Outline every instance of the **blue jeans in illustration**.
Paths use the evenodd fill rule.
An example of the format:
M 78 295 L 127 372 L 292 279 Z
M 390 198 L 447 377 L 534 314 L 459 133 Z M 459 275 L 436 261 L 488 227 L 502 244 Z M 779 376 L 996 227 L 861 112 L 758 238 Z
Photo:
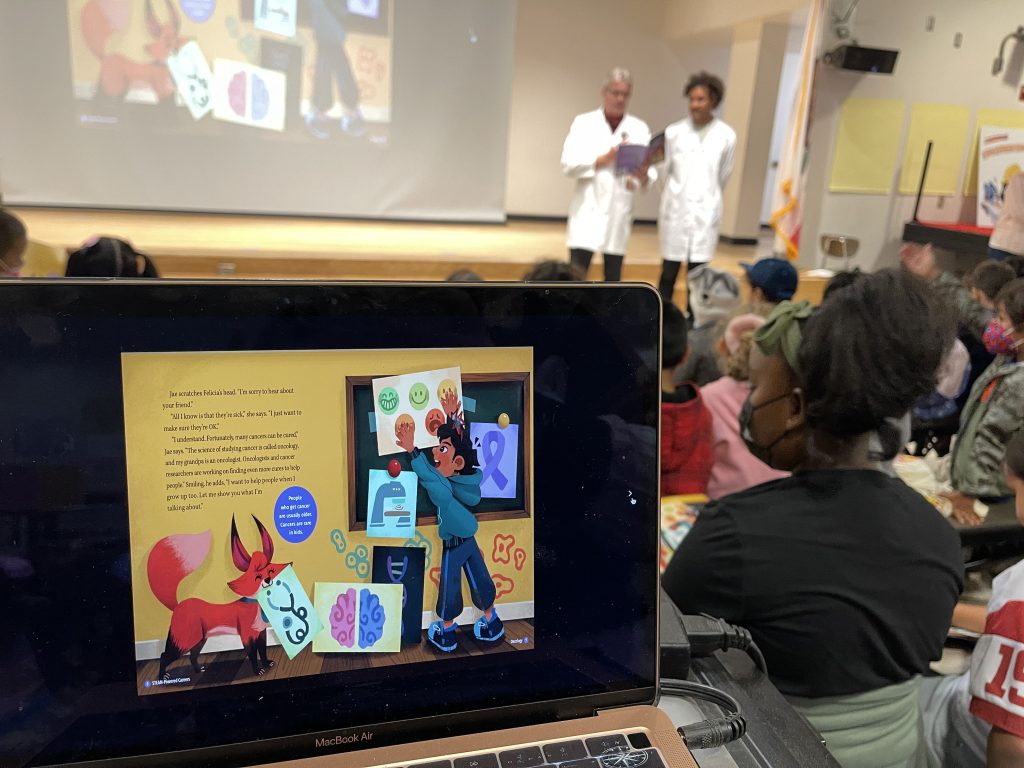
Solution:
M 439 578 L 439 591 L 436 609 L 437 614 L 443 621 L 453 621 L 461 614 L 463 607 L 461 576 L 464 570 L 470 588 L 470 592 L 473 603 L 481 611 L 491 607 L 495 601 L 496 589 L 474 536 L 464 539 L 455 539 L 450 543 L 444 543 Z

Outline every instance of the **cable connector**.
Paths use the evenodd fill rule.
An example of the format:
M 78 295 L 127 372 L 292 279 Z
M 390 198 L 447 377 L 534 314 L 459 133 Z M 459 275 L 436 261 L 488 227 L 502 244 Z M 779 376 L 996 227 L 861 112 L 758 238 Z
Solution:
M 677 731 L 689 749 L 707 749 L 720 747 L 742 737 L 746 731 L 746 722 L 742 716 L 735 714 L 724 718 L 704 720 L 700 722 L 680 727 Z
M 682 614 L 682 621 L 690 646 L 691 656 L 706 656 L 717 650 L 738 649 L 748 653 L 763 673 L 767 673 L 766 665 L 762 654 L 748 630 L 708 615 L 692 615 Z

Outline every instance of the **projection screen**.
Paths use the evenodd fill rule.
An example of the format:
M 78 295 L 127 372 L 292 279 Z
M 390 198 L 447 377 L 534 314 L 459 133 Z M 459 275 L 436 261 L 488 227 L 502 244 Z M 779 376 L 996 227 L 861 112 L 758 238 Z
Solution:
M 504 217 L 507 139 L 516 2 L 469 0 L 20 0 L 0 3 L 0 188 L 5 204 L 466 221 L 501 221 Z

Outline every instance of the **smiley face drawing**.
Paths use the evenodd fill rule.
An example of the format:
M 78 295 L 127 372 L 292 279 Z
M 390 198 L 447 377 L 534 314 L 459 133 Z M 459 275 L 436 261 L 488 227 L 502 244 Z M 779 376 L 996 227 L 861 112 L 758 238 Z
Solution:
M 412 385 L 409 391 L 408 397 L 411 404 L 416 410 L 422 410 L 427 404 L 429 400 L 430 394 L 429 390 L 426 385 L 421 382 L 417 382 Z
M 392 415 L 398 408 L 399 399 L 397 391 L 392 387 L 386 387 L 380 391 L 378 398 L 378 404 L 382 412 L 386 415 Z
M 430 409 L 425 418 L 425 425 L 428 431 L 431 435 L 436 437 L 438 429 L 445 424 L 445 416 L 441 409 Z
M 454 380 L 445 378 L 438 386 L 437 393 L 439 401 L 444 402 L 446 394 L 453 396 L 458 396 L 458 390 Z

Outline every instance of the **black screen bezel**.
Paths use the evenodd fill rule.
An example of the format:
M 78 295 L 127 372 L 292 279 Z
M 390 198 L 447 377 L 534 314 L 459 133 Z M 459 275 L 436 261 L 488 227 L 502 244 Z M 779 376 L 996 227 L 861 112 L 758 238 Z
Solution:
M 243 331 L 229 349 L 323 349 L 324 332 L 341 321 L 367 328 L 379 323 L 379 339 L 391 335 L 394 347 L 484 346 L 488 339 L 501 345 L 558 348 L 558 341 L 547 338 L 555 322 L 578 347 L 563 352 L 579 382 L 586 384 L 579 348 L 592 333 L 591 364 L 635 383 L 631 392 L 586 394 L 578 405 L 555 403 L 548 411 L 552 418 L 569 418 L 557 427 L 534 423 L 538 446 L 547 429 L 592 428 L 612 417 L 645 431 L 640 439 L 649 450 L 651 434 L 656 452 L 631 485 L 632 508 L 606 467 L 594 467 L 581 459 L 598 505 L 611 503 L 604 494 L 621 493 L 623 508 L 637 514 L 622 536 L 586 539 L 589 554 L 582 566 L 623 573 L 630 581 L 607 601 L 627 613 L 635 607 L 619 605 L 645 583 L 657 584 L 658 481 L 657 442 L 660 358 L 660 300 L 649 286 L 483 284 L 479 285 L 263 282 L 121 281 L 25 281 L 0 285 L 0 326 L 9 337 L 26 336 L 28 365 L 67 356 L 73 366 L 81 350 L 67 348 L 74 342 L 97 343 L 105 359 L 91 362 L 110 373 L 115 345 L 121 351 L 224 350 L 225 327 L 233 324 Z M 219 709 L 235 709 L 234 716 L 267 722 L 285 718 L 281 696 L 301 697 L 304 706 L 332 706 L 323 681 L 310 687 L 293 680 L 147 697 L 129 697 L 122 682 L 94 686 L 72 706 L 86 708 L 91 695 L 99 708 L 137 707 L 106 718 L 109 730 L 76 759 L 104 758 L 100 764 L 171 765 L 202 761 L 212 765 L 239 765 L 323 754 L 315 745 L 316 738 L 366 729 L 374 731 L 373 741 L 347 746 L 347 750 L 464 732 L 500 722 L 509 725 L 592 714 L 594 709 L 653 701 L 657 676 L 656 591 L 652 586 L 650 600 L 619 625 L 612 616 L 605 634 L 627 652 L 616 678 L 608 662 L 586 657 L 570 658 L 575 647 L 544 636 L 543 607 L 538 608 L 538 646 L 526 659 L 499 659 L 505 677 L 567 671 L 558 665 L 577 665 L 575 695 L 525 702 L 497 709 L 480 700 L 463 712 L 449 712 L 442 702 L 432 710 L 406 708 L 416 716 L 397 722 L 382 721 L 383 712 L 363 722 L 258 740 L 252 726 L 231 721 L 218 732 L 251 733 L 228 744 L 163 754 L 113 756 L 111 736 L 128 733 L 140 718 L 171 709 L 176 717 L 210 718 Z M 548 569 L 580 566 L 547 548 L 543 504 L 537 504 L 537 583 Z M 426 669 L 421 680 L 446 680 L 468 671 L 499 677 L 493 666 L 487 671 L 475 660 L 457 667 L 445 659 L 446 668 Z M 53 744 L 67 737 L 67 730 L 43 753 L 66 764 L 69 753 L 55 752 Z M 264 323 L 256 344 L 242 320 Z M 50 350 L 37 331 L 40 324 L 52 326 Z M 169 326 L 188 334 L 204 327 L 208 333 L 174 339 Z M 360 346 L 337 342 L 333 348 L 377 348 L 360 340 Z M 378 681 L 372 685 L 376 693 L 386 695 L 386 686 Z M 566 659 L 547 658 L 557 650 L 566 653 Z M 581 443 L 602 438 L 580 434 Z M 122 523 L 127 530 L 127 496 Z M 98 339 L 113 332 L 117 339 Z

